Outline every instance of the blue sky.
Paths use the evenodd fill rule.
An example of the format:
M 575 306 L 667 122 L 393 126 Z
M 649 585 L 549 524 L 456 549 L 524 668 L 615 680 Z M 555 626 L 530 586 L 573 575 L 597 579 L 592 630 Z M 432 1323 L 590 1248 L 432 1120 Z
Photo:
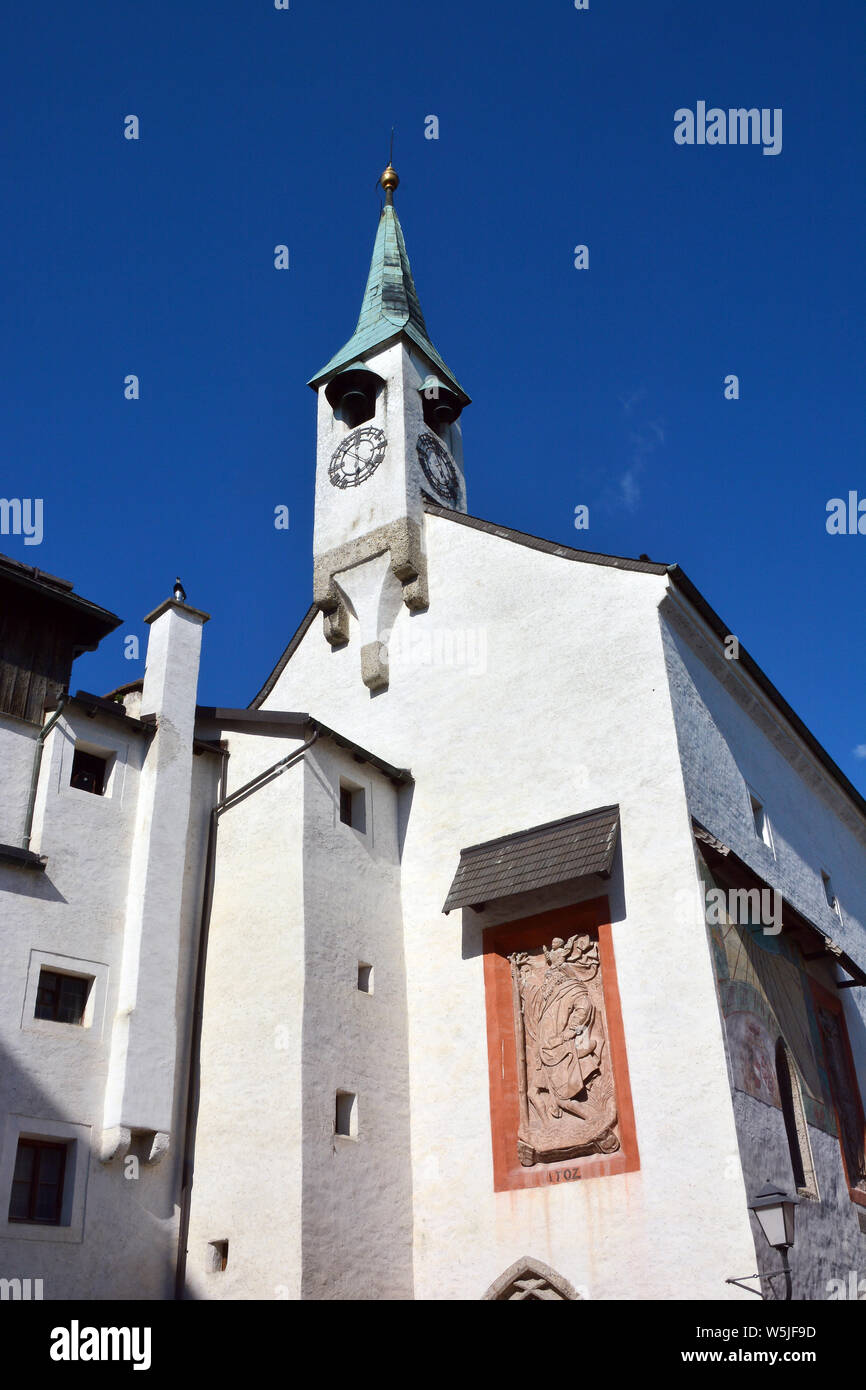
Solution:
M 44 542 L 0 535 L 0 550 L 74 580 L 77 591 L 124 616 L 120 630 L 77 664 L 72 686 L 102 691 L 142 674 L 122 645 L 181 574 L 191 603 L 209 610 L 200 688 L 202 702 L 245 706 L 273 666 L 310 602 L 315 399 L 305 382 L 351 334 L 360 304 L 381 201 L 375 183 L 396 125 L 397 204 L 432 340 L 474 400 L 463 416 L 470 512 L 567 544 L 679 562 L 852 780 L 866 792 L 864 604 L 866 536 L 828 536 L 826 502 L 854 490 L 864 498 L 864 130 L 861 92 L 866 10 L 861 1 L 733 0 L 721 5 L 596 0 L 582 13 L 568 0 L 535 3 L 292 3 L 155 0 L 147 5 L 18 6 L 6 19 L 2 74 L 8 211 L 0 231 L 6 307 L 0 361 L 5 441 L 1 495 L 44 499 Z M 783 149 L 774 157 L 753 146 L 677 146 L 674 110 L 707 106 L 783 109 Z M 290 270 L 274 270 L 275 244 L 290 246 Z M 289 532 L 273 529 L 275 505 L 290 507 Z M 140 400 L 123 399 L 126 374 L 140 376 Z M 575 244 L 590 247 L 589 271 L 573 268 Z M 127 114 L 140 117 L 139 141 L 122 138 Z M 589 505 L 590 530 L 574 530 L 574 508 Z M 739 376 L 740 399 L 724 399 L 727 374 Z M 424 139 L 427 115 L 439 116 L 439 140 Z

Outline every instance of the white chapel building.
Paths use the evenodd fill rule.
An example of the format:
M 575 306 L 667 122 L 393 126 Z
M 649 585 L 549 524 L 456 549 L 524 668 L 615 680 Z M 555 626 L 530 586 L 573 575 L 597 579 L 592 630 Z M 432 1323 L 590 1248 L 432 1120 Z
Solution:
M 368 281 L 355 333 L 312 380 L 319 410 L 311 606 L 246 709 L 199 704 L 197 667 L 208 618 L 178 589 L 150 612 L 145 678 L 103 697 L 73 689 L 71 665 L 121 621 L 44 571 L 0 558 L 0 1276 L 54 1300 L 592 1300 L 749 1298 L 734 1277 L 785 1298 L 780 1259 L 748 1208 L 766 1185 L 798 1202 L 790 1263 L 793 1298 L 820 1299 L 866 1261 L 866 803 L 754 662 L 678 566 L 574 550 L 472 516 L 466 488 L 483 461 L 461 434 L 469 397 L 429 339 L 393 199 L 398 179 L 390 165 Z

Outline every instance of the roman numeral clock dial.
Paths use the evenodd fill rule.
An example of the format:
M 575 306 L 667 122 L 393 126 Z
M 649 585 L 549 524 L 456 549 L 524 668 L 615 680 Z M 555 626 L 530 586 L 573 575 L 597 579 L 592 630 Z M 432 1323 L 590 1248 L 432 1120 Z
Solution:
M 438 495 L 453 504 L 458 501 L 460 492 L 458 473 L 449 453 L 440 440 L 430 433 L 424 433 L 418 438 L 416 447 L 420 465 L 427 480 Z
M 334 452 L 329 465 L 329 477 L 333 486 L 342 489 L 358 486 L 374 473 L 384 457 L 387 441 L 382 430 L 374 426 L 364 426 L 354 431 L 343 440 Z

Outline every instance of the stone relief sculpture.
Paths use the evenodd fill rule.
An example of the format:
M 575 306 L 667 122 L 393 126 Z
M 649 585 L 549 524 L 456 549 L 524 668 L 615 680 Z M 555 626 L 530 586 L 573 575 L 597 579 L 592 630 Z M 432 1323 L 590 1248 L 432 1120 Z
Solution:
M 554 937 L 551 946 L 532 953 L 518 952 L 508 957 L 511 965 L 520 1108 L 518 1155 L 522 1166 L 597 1153 L 610 1154 L 620 1149 L 614 1084 L 607 1040 L 597 940 L 586 934 L 573 936 L 567 941 Z

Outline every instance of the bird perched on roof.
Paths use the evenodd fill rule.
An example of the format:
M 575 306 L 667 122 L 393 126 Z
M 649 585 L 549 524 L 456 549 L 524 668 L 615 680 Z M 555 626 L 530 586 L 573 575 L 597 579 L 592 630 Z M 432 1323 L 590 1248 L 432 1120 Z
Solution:
M 186 602 L 186 593 L 179 577 L 176 577 L 174 589 L 174 597 L 177 602 Z

